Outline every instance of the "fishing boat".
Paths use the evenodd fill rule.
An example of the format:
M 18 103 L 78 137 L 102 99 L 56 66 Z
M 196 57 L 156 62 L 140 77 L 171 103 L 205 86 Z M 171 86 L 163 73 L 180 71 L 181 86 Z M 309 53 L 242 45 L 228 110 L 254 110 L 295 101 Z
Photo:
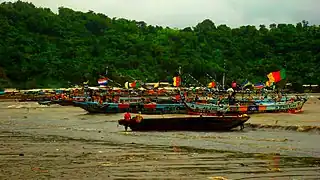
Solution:
M 219 105 L 213 104 L 203 104 L 189 103 L 185 103 L 186 109 L 187 107 L 188 114 L 194 115 L 198 115 L 203 114 L 207 115 L 228 114 L 234 114 L 241 113 L 245 114 L 258 113 L 267 113 L 282 112 L 286 112 L 295 113 L 302 112 L 302 108 L 304 104 L 306 101 L 306 99 L 301 99 L 301 100 L 282 102 L 262 102 L 252 105 L 229 105 L 223 104 Z
M 135 113 L 141 112 L 143 114 L 185 114 L 187 113 L 185 105 L 181 103 L 162 104 L 154 103 L 130 102 L 128 103 L 114 103 L 104 102 L 104 103 L 85 101 L 87 102 L 74 102 L 74 106 L 79 107 L 85 110 L 90 113 L 122 113 L 126 112 Z
M 240 126 L 243 128 L 243 124 L 250 119 L 250 116 L 245 115 L 233 116 L 189 116 L 167 117 L 163 117 L 158 115 L 158 117 L 145 118 L 140 121 L 136 121 L 135 117 L 128 121 L 122 119 L 117 122 L 126 128 L 129 127 L 133 131 L 227 131 Z

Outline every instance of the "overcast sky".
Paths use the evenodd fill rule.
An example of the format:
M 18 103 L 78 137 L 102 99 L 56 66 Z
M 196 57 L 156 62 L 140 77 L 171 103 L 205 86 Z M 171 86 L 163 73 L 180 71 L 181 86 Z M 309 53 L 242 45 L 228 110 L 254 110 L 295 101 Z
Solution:
M 217 24 L 226 24 L 233 27 L 250 24 L 251 25 L 258 25 L 263 24 L 268 25 L 272 23 L 296 23 L 303 20 L 308 20 L 312 24 L 320 25 L 320 0 L 27 0 L 37 6 L 48 7 L 57 12 L 58 7 L 64 6 L 72 9 L 86 12 L 90 10 L 97 12 L 103 13 L 110 17 L 120 17 L 124 18 L 144 21 L 148 24 L 182 28 L 189 26 L 194 26 L 205 19 L 210 19 Z

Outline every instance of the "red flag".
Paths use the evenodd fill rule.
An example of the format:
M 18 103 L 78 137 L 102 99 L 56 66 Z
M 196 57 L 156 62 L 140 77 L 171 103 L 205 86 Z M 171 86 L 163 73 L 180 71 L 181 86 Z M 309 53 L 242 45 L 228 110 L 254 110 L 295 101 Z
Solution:
M 177 76 L 173 78 L 173 84 L 175 87 L 179 87 L 181 84 L 181 80 L 180 76 Z

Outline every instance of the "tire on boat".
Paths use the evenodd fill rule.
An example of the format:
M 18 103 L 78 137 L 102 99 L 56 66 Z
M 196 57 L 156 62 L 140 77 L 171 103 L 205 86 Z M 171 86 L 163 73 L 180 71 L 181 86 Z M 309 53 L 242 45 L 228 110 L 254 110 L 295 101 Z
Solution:
M 179 107 L 175 107 L 175 111 L 179 111 L 181 109 Z

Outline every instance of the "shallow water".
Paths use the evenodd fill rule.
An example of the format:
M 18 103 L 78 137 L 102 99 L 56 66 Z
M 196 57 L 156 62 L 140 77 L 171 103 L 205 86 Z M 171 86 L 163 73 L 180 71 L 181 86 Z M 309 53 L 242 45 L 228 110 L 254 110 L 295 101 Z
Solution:
M 118 127 L 116 122 L 123 114 L 105 115 L 89 115 L 84 111 L 77 107 L 41 106 L 34 103 L 7 103 L 0 103 L 0 130 L 2 134 L 0 140 L 6 143 L 0 147 L 0 156 L 4 160 L 1 165 L 5 179 L 10 175 L 17 178 L 22 174 L 30 178 L 48 177 L 63 179 L 84 179 L 88 178 L 101 179 L 109 178 L 116 179 L 148 179 L 152 178 L 161 179 L 205 179 L 220 176 L 230 179 L 316 179 L 320 176 L 320 148 L 318 131 L 299 132 L 282 128 L 254 128 L 248 125 L 243 131 L 237 130 L 229 132 L 212 132 L 208 133 L 192 132 L 124 132 L 124 127 Z M 280 127 L 293 126 L 320 126 L 319 102 L 312 101 L 307 103 L 303 114 L 264 114 L 254 115 L 247 123 L 256 124 L 275 124 Z M 31 171 L 28 165 L 39 166 L 49 172 L 42 173 Z M 28 154 L 22 158 L 14 155 L 21 152 Z M 31 160 L 37 159 L 36 163 Z

